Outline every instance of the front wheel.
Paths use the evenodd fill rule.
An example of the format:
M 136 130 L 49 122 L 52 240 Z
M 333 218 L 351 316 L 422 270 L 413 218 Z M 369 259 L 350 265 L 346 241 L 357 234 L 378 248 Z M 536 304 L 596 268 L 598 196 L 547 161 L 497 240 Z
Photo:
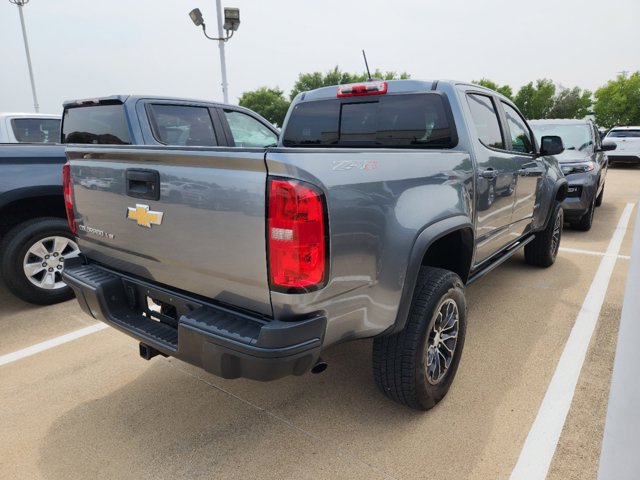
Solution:
M 576 222 L 569 223 L 571 227 L 577 230 L 588 231 L 592 228 L 593 220 L 596 206 L 594 198 L 591 203 L 589 208 L 585 214 Z
M 373 364 L 374 378 L 378 387 L 388 398 L 418 410 L 428 410 L 435 406 L 447 393 L 456 373 L 463 349 L 466 329 L 466 303 L 463 283 L 457 274 L 447 270 L 430 267 L 421 267 L 407 322 L 403 330 L 395 334 L 374 339 L 373 350 Z
M 14 294 L 26 302 L 43 305 L 53 304 L 73 298 L 73 291 L 61 279 L 65 261 L 79 255 L 79 250 L 65 220 L 51 217 L 34 219 L 23 223 L 13 228 L 4 239 L 0 248 L 1 254 L 1 272 L 7 288 Z
M 601 191 L 596 198 L 595 205 L 596 207 L 600 207 L 602 205 L 604 192 L 605 185 L 603 183 Z
M 534 240 L 527 244 L 524 249 L 525 257 L 525 261 L 532 265 L 543 267 L 549 267 L 555 262 L 559 248 L 562 232 L 564 219 L 563 210 L 559 202 L 555 202 L 551 218 L 550 218 L 546 227 L 543 231 L 536 233 Z

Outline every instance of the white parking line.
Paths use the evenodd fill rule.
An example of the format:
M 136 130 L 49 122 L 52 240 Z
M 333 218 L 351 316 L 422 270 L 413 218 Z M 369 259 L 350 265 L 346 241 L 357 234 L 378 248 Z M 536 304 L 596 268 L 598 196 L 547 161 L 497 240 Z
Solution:
M 563 252 L 581 254 L 595 256 L 606 256 L 608 253 L 579 249 L 572 248 L 566 247 L 560 247 L 559 251 Z M 631 256 L 621 255 L 617 255 L 617 258 L 626 260 L 630 260 Z
M 510 480 L 545 480 L 571 405 L 577 383 L 592 335 L 594 331 L 626 230 L 635 204 L 627 203 L 594 278 L 578 315 L 539 410 L 511 475 Z
M 52 348 L 102 330 L 108 328 L 108 325 L 103 323 L 99 323 L 91 326 L 74 331 L 69 333 L 31 346 L 11 353 L 0 356 L 0 366 L 14 362 Z

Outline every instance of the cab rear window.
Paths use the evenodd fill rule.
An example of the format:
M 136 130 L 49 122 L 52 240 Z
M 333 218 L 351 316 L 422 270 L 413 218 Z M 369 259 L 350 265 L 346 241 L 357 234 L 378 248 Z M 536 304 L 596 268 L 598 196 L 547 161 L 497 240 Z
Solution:
M 633 129 L 629 129 L 627 130 L 613 130 L 609 132 L 608 137 L 619 138 L 640 138 L 640 129 L 637 130 Z
M 57 143 L 60 139 L 60 119 L 32 118 L 18 118 L 11 121 L 15 138 L 20 143 Z
M 128 126 L 123 104 L 102 104 L 98 105 L 75 107 L 65 109 L 63 117 L 62 132 L 62 143 L 97 144 L 131 144 Z
M 417 148 L 453 148 L 457 143 L 457 137 L 450 107 L 445 96 L 436 92 L 415 94 L 391 95 L 341 99 L 341 98 L 304 102 L 297 104 L 292 112 L 283 136 L 283 145 L 293 147 L 325 147 L 329 146 L 346 147 Z

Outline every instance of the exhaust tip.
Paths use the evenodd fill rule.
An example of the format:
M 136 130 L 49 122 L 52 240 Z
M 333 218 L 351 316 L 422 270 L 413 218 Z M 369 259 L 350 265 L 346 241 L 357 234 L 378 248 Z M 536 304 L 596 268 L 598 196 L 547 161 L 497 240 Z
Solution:
M 319 374 L 323 372 L 328 368 L 328 364 L 321 357 L 312 368 L 311 373 L 315 374 Z

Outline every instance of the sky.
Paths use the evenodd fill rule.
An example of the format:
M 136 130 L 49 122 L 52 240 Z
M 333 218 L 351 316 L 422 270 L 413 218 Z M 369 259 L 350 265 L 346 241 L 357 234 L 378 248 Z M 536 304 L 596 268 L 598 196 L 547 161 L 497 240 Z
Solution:
M 466 81 L 488 78 L 516 89 L 539 78 L 551 78 L 557 85 L 595 90 L 620 72 L 640 70 L 640 0 L 539 0 L 535 1 L 501 0 L 464 1 L 454 0 L 389 1 L 223 0 L 223 6 L 240 8 L 241 26 L 225 47 L 230 103 L 236 104 L 243 92 L 264 86 L 281 88 L 287 96 L 300 73 L 331 70 L 337 65 L 342 71 L 363 72 L 364 68 L 361 51 L 365 48 L 371 70 L 407 72 L 415 79 L 454 79 Z M 188 11 L 199 6 L 212 36 L 217 33 L 215 0 L 92 0 L 31 0 L 24 10 L 40 109 L 44 113 L 60 113 L 64 100 L 123 94 L 147 94 L 222 101 L 218 42 L 207 40 L 188 18 Z M 6 0 L 0 0 L 0 112 L 34 110 L 17 6 Z

